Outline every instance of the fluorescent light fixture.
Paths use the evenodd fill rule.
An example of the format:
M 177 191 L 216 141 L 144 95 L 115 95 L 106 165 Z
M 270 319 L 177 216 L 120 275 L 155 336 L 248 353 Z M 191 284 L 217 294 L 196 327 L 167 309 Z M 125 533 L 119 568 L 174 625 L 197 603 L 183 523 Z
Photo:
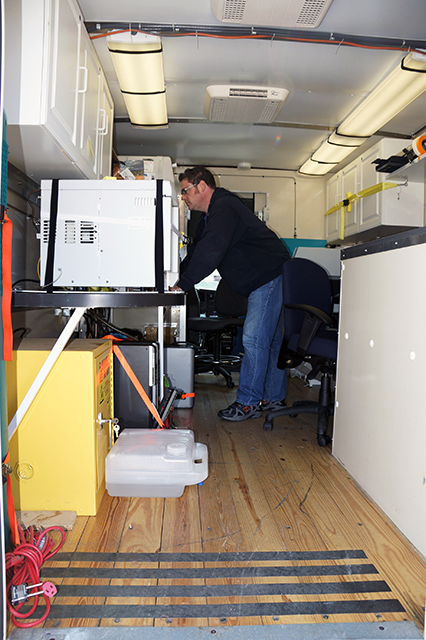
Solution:
M 329 171 L 339 163 L 326 163 L 313 161 L 311 158 L 305 162 L 299 170 L 299 173 L 305 175 L 318 176 L 322 176 L 329 172 Z
M 369 138 L 365 137 L 352 137 L 348 136 L 340 135 L 335 131 L 330 136 L 328 139 L 328 142 L 333 145 L 335 145 L 355 148 L 359 146 Z
M 106 38 L 111 56 L 132 126 L 152 129 L 167 127 L 168 123 L 165 89 L 161 38 L 141 33 L 113 33 Z
M 426 54 L 418 52 L 410 52 L 401 62 L 399 66 L 366 97 L 363 101 L 321 145 L 312 155 L 310 159 L 299 169 L 300 173 L 308 175 L 324 175 L 334 166 L 340 162 L 418 97 L 426 90 Z
M 340 162 L 350 154 L 354 151 L 354 147 L 342 146 L 330 144 L 328 140 L 325 140 L 322 144 L 314 153 L 311 157 L 313 161 L 318 162 L 332 163 L 336 163 Z
M 410 52 L 401 62 L 399 66 L 368 96 L 362 102 L 337 129 L 338 134 L 346 136 L 355 136 L 368 137 L 372 135 L 399 113 L 426 90 L 426 55 L 419 52 Z
M 367 140 L 367 138 L 347 137 L 339 135 L 334 131 L 329 138 L 323 142 L 319 148 L 314 153 L 310 158 L 315 162 L 336 163 L 340 162 L 350 154 L 358 147 Z

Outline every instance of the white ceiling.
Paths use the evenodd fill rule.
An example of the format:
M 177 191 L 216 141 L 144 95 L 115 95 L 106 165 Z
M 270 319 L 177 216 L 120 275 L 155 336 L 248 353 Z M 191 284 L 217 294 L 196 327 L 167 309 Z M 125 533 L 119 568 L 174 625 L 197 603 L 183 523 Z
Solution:
M 206 164 L 212 166 L 236 166 L 240 162 L 250 162 L 253 167 L 296 170 L 343 119 L 401 60 L 407 46 L 426 49 L 426 0 L 335 0 L 318 29 L 306 29 L 297 35 L 312 40 L 327 33 L 327 44 L 277 40 L 272 36 L 268 39 L 228 39 L 202 36 L 203 27 L 231 28 L 216 19 L 210 8 L 210 0 L 186 0 L 185 4 L 172 0 L 123 0 L 79 0 L 86 23 L 115 23 L 153 32 L 156 27 L 170 27 L 167 35 L 162 31 L 163 52 L 169 123 L 168 129 L 150 131 L 133 128 L 129 123 L 116 121 L 114 147 L 118 155 L 166 155 L 179 164 Z M 209 84 L 225 84 L 234 83 L 286 87 L 290 93 L 275 123 L 269 126 L 216 124 L 207 121 L 203 113 L 204 91 Z M 410 136 L 426 127 L 426 93 L 382 129 L 387 132 Z M 105 38 L 93 40 L 114 98 L 116 118 L 127 117 Z M 395 39 L 390 43 L 396 50 L 347 46 L 352 37 L 370 37 L 368 44 L 381 45 L 380 38 Z M 191 27 L 198 35 L 178 35 L 184 27 Z

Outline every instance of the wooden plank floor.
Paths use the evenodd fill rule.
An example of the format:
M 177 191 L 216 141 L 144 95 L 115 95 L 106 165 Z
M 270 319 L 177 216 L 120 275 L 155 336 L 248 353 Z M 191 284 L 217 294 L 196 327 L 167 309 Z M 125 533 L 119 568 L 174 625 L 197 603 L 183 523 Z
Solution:
M 202 486 L 188 486 L 181 498 L 155 499 L 113 498 L 106 494 L 96 517 L 79 517 L 73 530 L 68 532 L 65 547 L 43 569 L 43 579 L 51 579 L 59 588 L 45 627 L 100 626 L 163 626 L 258 625 L 303 623 L 366 622 L 413 620 L 423 628 L 426 569 L 425 562 L 331 456 L 331 447 L 321 448 L 316 443 L 316 416 L 283 417 L 276 420 L 273 432 L 264 432 L 262 418 L 235 424 L 219 420 L 216 412 L 234 400 L 236 391 L 229 391 L 220 379 L 209 375 L 197 376 L 195 409 L 174 411 L 175 425 L 194 430 L 196 441 L 209 445 L 209 476 Z M 299 379 L 289 379 L 289 400 L 316 398 L 317 390 L 306 388 Z

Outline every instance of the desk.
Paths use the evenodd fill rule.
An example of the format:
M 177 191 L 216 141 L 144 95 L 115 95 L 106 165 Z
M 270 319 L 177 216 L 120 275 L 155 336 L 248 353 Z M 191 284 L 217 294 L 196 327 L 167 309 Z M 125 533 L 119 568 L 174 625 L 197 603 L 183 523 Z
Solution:
M 185 327 L 185 295 L 180 292 L 168 292 L 161 294 L 154 292 L 98 292 L 60 291 L 49 293 L 45 291 L 14 291 L 12 295 L 12 308 L 41 308 L 70 308 L 75 309 L 53 348 L 12 419 L 8 428 L 9 441 L 42 385 L 84 314 L 87 308 L 130 307 L 158 306 L 158 335 L 160 347 L 160 396 L 163 392 L 163 306 L 181 306 L 181 327 Z

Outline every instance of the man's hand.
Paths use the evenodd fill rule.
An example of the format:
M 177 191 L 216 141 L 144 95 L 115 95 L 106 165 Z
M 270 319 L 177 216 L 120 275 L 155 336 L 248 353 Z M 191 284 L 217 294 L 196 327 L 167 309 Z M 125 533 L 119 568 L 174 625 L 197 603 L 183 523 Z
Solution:
M 176 286 L 170 287 L 169 286 L 169 291 L 177 291 L 184 292 L 182 291 L 184 290 L 179 287 L 175 285 Z

